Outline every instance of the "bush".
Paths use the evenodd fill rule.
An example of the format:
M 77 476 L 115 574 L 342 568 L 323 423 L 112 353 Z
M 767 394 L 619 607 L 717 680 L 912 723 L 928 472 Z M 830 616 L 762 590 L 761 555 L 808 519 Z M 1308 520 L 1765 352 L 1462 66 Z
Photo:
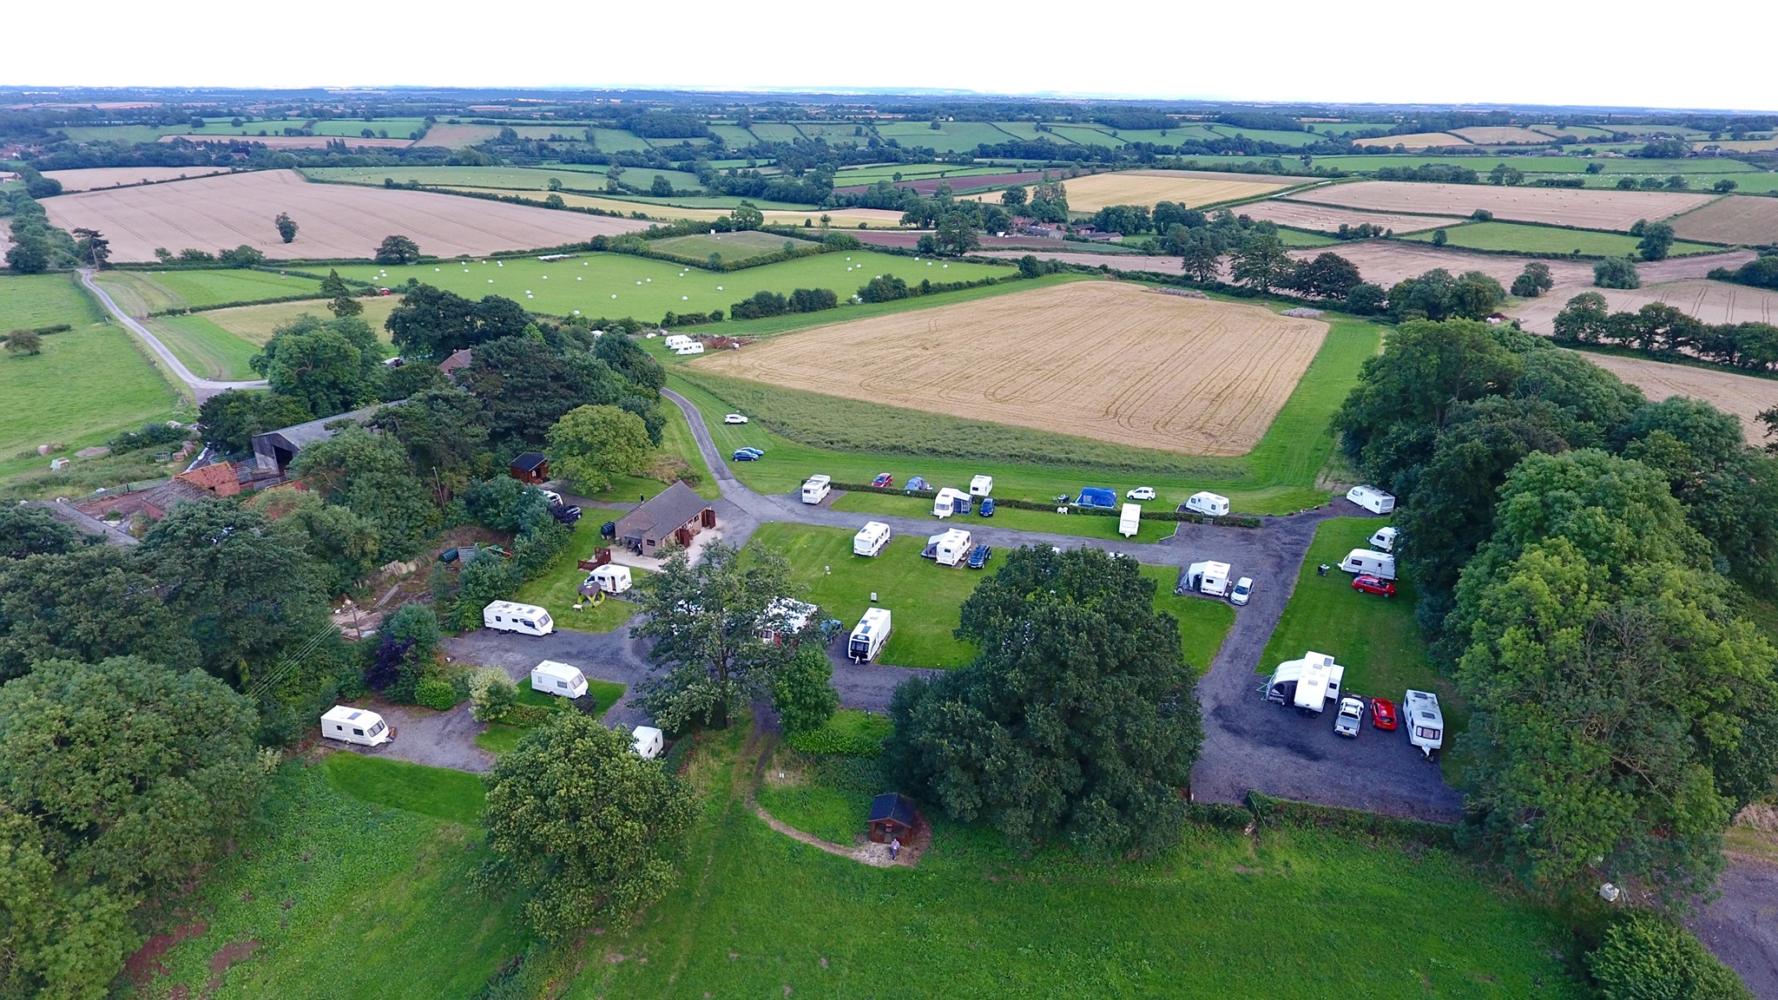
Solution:
M 456 706 L 462 700 L 450 681 L 437 677 L 424 677 L 415 687 L 415 703 L 424 707 L 440 711 L 446 711 Z
M 1598 948 L 1586 955 L 1586 964 L 1604 1000 L 1751 1000 L 1752 995 L 1735 974 L 1705 949 L 1689 931 L 1650 913 L 1634 913 L 1617 920 L 1606 931 Z
M 484 668 L 475 672 L 469 683 L 472 718 L 480 722 L 492 722 L 505 718 L 516 703 L 517 695 L 516 685 L 502 670 L 495 668 Z
M 107 445 L 113 453 L 121 453 L 155 446 L 179 443 L 190 437 L 190 431 L 178 424 L 165 422 L 149 422 L 136 430 L 122 432 L 107 441 Z
M 1640 287 L 1640 279 L 1634 264 L 1626 258 L 1607 258 L 1596 263 L 1594 271 L 1594 284 L 1598 287 L 1621 289 L 1634 289 Z
M 835 713 L 823 726 L 789 735 L 785 741 L 794 749 L 810 754 L 858 757 L 874 757 L 880 754 L 891 727 L 886 717 L 857 710 L 842 710 Z

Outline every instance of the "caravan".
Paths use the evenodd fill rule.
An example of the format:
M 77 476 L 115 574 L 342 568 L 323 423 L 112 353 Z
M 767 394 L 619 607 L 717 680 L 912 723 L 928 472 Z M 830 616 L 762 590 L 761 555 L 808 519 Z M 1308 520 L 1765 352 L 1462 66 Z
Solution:
M 1410 689 L 1406 691 L 1403 706 L 1410 743 L 1420 749 L 1428 760 L 1434 759 L 1442 746 L 1442 713 L 1435 693 Z
M 988 497 L 992 495 L 993 483 L 993 477 L 986 475 L 976 475 L 971 480 L 968 492 L 973 497 Z
M 1205 561 L 1190 564 L 1182 574 L 1174 592 L 1181 595 L 1193 592 L 1201 593 L 1209 596 L 1224 597 L 1229 593 L 1231 566 L 1225 562 Z
M 638 725 L 632 730 L 632 749 L 640 757 L 646 760 L 658 758 L 664 749 L 664 735 L 661 729 L 652 726 Z
M 323 737 L 363 746 L 375 747 L 390 741 L 395 735 L 378 713 L 365 709 L 360 709 L 337 704 L 321 717 L 321 729 Z
M 582 585 L 582 593 L 602 591 L 613 595 L 625 593 L 632 589 L 633 581 L 630 568 L 622 565 L 606 564 L 596 568 L 589 573 Z
M 968 495 L 960 490 L 948 487 L 944 487 L 939 490 L 934 498 L 933 515 L 941 519 L 950 517 L 954 513 L 969 514 L 970 504 Z
M 705 352 L 705 348 L 702 342 L 698 341 L 693 341 L 673 350 L 673 353 L 678 356 L 684 356 L 699 355 Z
M 939 535 L 932 536 L 929 541 L 934 547 L 934 559 L 940 566 L 953 567 L 959 565 L 967 558 L 972 545 L 970 531 L 959 529 L 951 529 Z
M 1128 538 L 1133 537 L 1138 533 L 1142 506 L 1134 503 L 1124 503 L 1121 509 L 1118 532 L 1121 536 Z
M 1396 576 L 1395 558 L 1390 554 L 1366 549 L 1352 549 L 1339 564 L 1340 569 L 1349 573 L 1375 576 L 1383 580 L 1394 580 Z
M 857 664 L 871 662 L 880 652 L 890 635 L 892 624 L 891 612 L 884 608 L 869 608 L 850 635 L 848 643 L 848 658 Z
M 817 505 L 827 498 L 831 491 L 831 476 L 822 474 L 810 476 L 801 486 L 801 499 L 804 504 Z
M 1395 508 L 1396 498 L 1392 495 L 1368 484 L 1351 487 L 1347 494 L 1347 500 L 1374 514 L 1382 515 L 1391 513 Z
M 1230 511 L 1230 501 L 1226 497 L 1207 491 L 1201 491 L 1192 495 L 1186 502 L 1185 506 L 1188 511 L 1206 516 L 1219 517 L 1227 516 Z
M 496 601 L 484 606 L 484 626 L 499 631 L 514 632 L 536 636 L 545 636 L 554 631 L 554 625 L 548 613 L 542 607 L 505 601 Z
M 1328 702 L 1339 703 L 1344 667 L 1337 664 L 1332 656 L 1310 651 L 1301 659 L 1282 662 L 1273 672 L 1266 690 L 1267 700 L 1276 704 L 1293 706 L 1305 714 L 1320 714 Z
M 667 336 L 663 340 L 663 344 L 667 349 L 676 351 L 693 343 L 694 341 L 692 337 L 681 334 L 672 334 Z
M 856 533 L 853 543 L 853 551 L 855 555 L 870 557 L 878 556 L 884 549 L 892 538 L 892 529 L 888 524 L 876 521 L 869 521 Z
M 1398 529 L 1392 526 L 1387 526 L 1380 529 L 1370 537 L 1369 543 L 1374 550 L 1386 553 L 1392 553 L 1398 537 Z
M 588 686 L 587 680 L 579 669 L 569 664 L 544 659 L 531 670 L 530 681 L 532 690 L 574 699 L 586 695 Z
M 818 610 L 816 605 L 786 597 L 780 597 L 771 602 L 766 608 L 760 620 L 757 635 L 762 641 L 775 645 L 781 645 L 796 638 L 809 624 Z

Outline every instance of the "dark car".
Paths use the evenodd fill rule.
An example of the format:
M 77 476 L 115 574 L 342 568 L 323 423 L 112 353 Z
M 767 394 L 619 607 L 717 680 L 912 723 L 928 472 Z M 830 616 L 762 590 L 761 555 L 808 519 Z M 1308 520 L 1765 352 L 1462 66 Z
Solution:
M 600 534 L 602 538 L 611 539 L 615 537 L 616 527 L 616 521 L 607 521 L 602 524 L 600 528 Z
M 988 545 L 976 545 L 969 554 L 967 561 L 968 569 L 983 569 L 990 559 L 992 551 Z
M 737 462 L 749 462 L 758 460 L 760 456 L 750 449 L 742 449 L 734 451 L 731 460 Z
M 886 473 L 881 473 L 874 477 L 870 485 L 875 488 L 889 488 L 893 486 L 894 478 L 892 474 Z
M 980 502 L 978 512 L 980 517 L 993 517 L 996 505 L 994 499 L 990 498 L 983 498 Z
M 1395 704 L 1386 698 L 1372 698 L 1370 707 L 1373 727 L 1378 730 L 1393 731 L 1397 729 L 1397 717 Z
M 565 526 L 574 526 L 582 516 L 582 508 L 574 505 L 559 504 L 551 507 L 550 512 L 552 517 Z
M 1394 583 L 1373 575 L 1358 575 L 1352 582 L 1352 589 L 1364 593 L 1379 595 L 1389 598 L 1395 597 L 1396 587 Z

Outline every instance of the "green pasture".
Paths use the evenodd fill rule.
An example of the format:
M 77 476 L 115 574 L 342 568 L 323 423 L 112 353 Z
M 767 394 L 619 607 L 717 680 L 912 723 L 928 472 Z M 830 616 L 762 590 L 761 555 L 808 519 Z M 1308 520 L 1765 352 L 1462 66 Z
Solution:
M 814 249 L 817 244 L 757 231 L 688 235 L 652 241 L 648 247 L 655 252 L 668 254 L 689 263 L 703 264 L 714 254 L 719 256 L 725 264 L 741 264 L 753 259 L 781 252 L 788 246 L 795 248 Z
M 244 269 L 109 270 L 98 273 L 96 280 L 125 312 L 135 316 L 173 309 L 205 309 L 224 303 L 243 303 L 285 298 L 300 295 L 321 296 L 319 281 L 305 274 Z
M 1470 249 L 1539 254 L 1569 254 L 1582 257 L 1619 257 L 1633 254 L 1637 250 L 1638 238 L 1620 233 L 1570 229 L 1530 224 L 1490 221 L 1464 224 L 1445 228 L 1448 246 Z M 1669 255 L 1676 256 L 1721 252 L 1723 247 L 1677 240 L 1672 247 Z M 1398 237 L 1407 240 L 1431 244 L 1435 229 Z
M 1118 532 L 1119 518 L 1115 516 L 1074 513 L 1063 516 L 1048 510 L 1031 510 L 998 506 L 990 518 L 980 518 L 977 505 L 969 516 L 955 515 L 950 519 L 957 526 L 966 528 L 976 523 L 988 526 L 1075 536 L 1115 541 L 1124 539 Z M 882 514 L 909 517 L 931 517 L 932 499 L 902 495 L 851 491 L 833 502 L 834 509 L 871 515 Z M 1138 534 L 1129 540 L 1138 543 L 1156 542 L 1173 534 L 1177 526 L 1174 522 L 1145 518 L 1140 522 Z M 1156 503 L 1143 504 L 1145 510 L 1172 510 L 1172 506 Z M 965 488 L 967 480 L 936 484 Z M 940 527 L 935 519 L 935 531 Z
M 929 121 L 880 122 L 875 129 L 884 141 L 895 140 L 904 148 L 931 148 L 942 153 L 948 152 L 971 151 L 981 144 L 995 145 L 1015 140 L 1015 136 L 987 122 L 972 122 L 958 121 L 940 122 L 940 129 L 933 129 Z
M 198 377 L 225 380 L 251 380 L 259 377 L 248 364 L 260 348 L 212 321 L 207 313 L 159 317 L 145 322 L 178 358 Z
M 970 166 L 942 163 L 904 163 L 876 165 L 841 169 L 834 174 L 834 186 L 839 187 L 872 184 L 882 180 L 894 181 L 898 175 L 904 181 L 944 178 L 955 178 L 1004 172 L 1012 168 L 989 165 Z

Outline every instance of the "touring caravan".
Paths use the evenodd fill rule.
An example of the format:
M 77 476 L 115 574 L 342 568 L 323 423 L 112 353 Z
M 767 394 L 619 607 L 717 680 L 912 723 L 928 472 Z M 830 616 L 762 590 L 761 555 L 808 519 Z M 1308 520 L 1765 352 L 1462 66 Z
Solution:
M 934 498 L 933 515 L 941 519 L 950 517 L 954 513 L 969 513 L 969 496 L 962 491 L 947 486 L 939 490 Z
M 1225 562 L 1205 561 L 1190 564 L 1181 576 L 1175 590 L 1177 594 L 1195 592 L 1217 597 L 1227 596 L 1230 586 L 1231 566 Z
M 1369 538 L 1369 543 L 1374 550 L 1392 554 L 1398 535 L 1398 529 L 1391 527 L 1383 527 L 1376 532 Z
M 682 356 L 701 355 L 705 350 L 703 343 L 698 341 L 694 341 L 672 350 L 675 355 Z
M 530 681 L 532 690 L 574 699 L 585 695 L 588 687 L 586 679 L 579 669 L 569 664 L 544 659 L 531 670 Z
M 1352 549 L 1338 566 L 1345 572 L 1362 575 L 1372 575 L 1384 580 L 1394 580 L 1396 576 L 1395 558 L 1390 554 L 1367 549 Z
M 1319 714 L 1329 702 L 1338 704 L 1345 667 L 1337 664 L 1332 656 L 1311 651 L 1302 658 L 1283 662 L 1275 669 L 1267 686 L 1267 700 L 1277 704 L 1291 706 L 1304 713 Z
M 554 631 L 554 624 L 546 610 L 538 606 L 514 603 L 509 601 L 496 601 L 484 606 L 484 626 L 499 631 L 514 632 L 536 636 L 545 636 Z
M 1138 533 L 1141 511 L 1141 506 L 1134 503 L 1124 503 L 1121 508 L 1118 532 L 1125 538 L 1134 537 Z
M 1351 487 L 1347 494 L 1347 500 L 1375 514 L 1390 514 L 1395 508 L 1396 498 L 1392 495 L 1368 484 Z
M 855 663 L 871 662 L 880 652 L 891 632 L 892 619 L 890 610 L 883 608 L 872 608 L 867 610 L 849 637 L 848 648 L 848 657 Z
M 763 641 L 777 645 L 793 639 L 806 628 L 818 609 L 816 605 L 786 597 L 780 597 L 770 603 L 761 618 L 757 635 Z
M 831 476 L 822 474 L 810 476 L 801 486 L 801 499 L 803 503 L 813 505 L 818 504 L 825 500 L 831 492 Z
M 1442 713 L 1435 693 L 1410 689 L 1406 691 L 1402 708 L 1411 744 L 1421 749 L 1427 759 L 1433 759 L 1442 746 Z
M 660 756 L 664 748 L 664 735 L 661 729 L 652 726 L 638 725 L 632 731 L 634 753 L 644 759 L 654 759 Z
M 663 340 L 663 345 L 669 350 L 676 350 L 694 343 L 693 337 L 681 334 L 672 334 L 667 336 Z
M 855 555 L 870 557 L 879 556 L 892 538 L 892 529 L 887 523 L 872 521 L 865 524 L 855 535 L 853 543 L 853 551 Z
M 611 594 L 620 594 L 630 591 L 634 585 L 630 567 L 614 564 L 608 564 L 597 567 L 589 573 L 582 587 L 594 587 Z
M 953 567 L 961 564 L 967 557 L 972 546 L 970 531 L 959 529 L 952 529 L 928 539 L 930 543 L 936 545 L 934 559 L 940 566 Z
M 1202 491 L 1192 495 L 1186 502 L 1186 509 L 1191 512 L 1203 515 L 1217 517 L 1227 516 L 1230 511 L 1230 502 L 1228 498 L 1208 491 Z
M 992 495 L 993 483 L 993 477 L 986 475 L 976 475 L 971 480 L 968 492 L 973 497 L 988 497 Z
M 321 731 L 323 737 L 357 745 L 374 747 L 390 741 L 395 735 L 379 714 L 373 711 L 337 704 L 321 717 Z

